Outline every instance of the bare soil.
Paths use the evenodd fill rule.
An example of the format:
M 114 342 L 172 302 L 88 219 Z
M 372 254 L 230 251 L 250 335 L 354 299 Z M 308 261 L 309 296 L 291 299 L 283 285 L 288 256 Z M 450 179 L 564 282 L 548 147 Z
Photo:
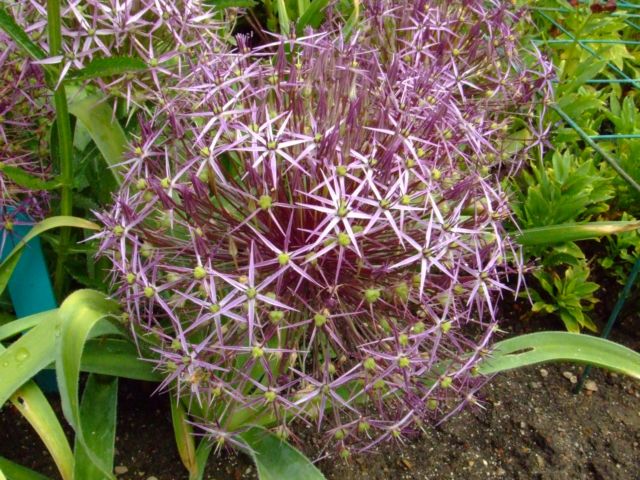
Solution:
M 566 480 L 587 479 L 610 480 L 640 480 L 640 382 L 595 369 L 590 377 L 598 391 L 573 394 L 568 372 L 578 375 L 581 367 L 560 364 L 536 366 L 499 375 L 484 389 L 483 408 L 465 412 L 437 428 L 430 428 L 422 437 L 397 445 L 386 445 L 365 455 L 355 457 L 348 463 L 335 459 L 318 461 L 318 465 L 329 480 L 384 479 L 515 479 Z M 153 385 L 123 381 L 120 391 L 116 465 L 127 469 L 119 478 L 125 480 L 186 480 L 187 476 L 174 446 L 167 397 L 151 395 Z M 6 407 L 0 414 L 0 455 L 55 478 L 56 470 L 43 446 L 28 425 L 12 407 Z M 256 478 L 255 470 L 246 456 L 224 453 L 210 461 L 205 479 L 235 480 Z M 616 327 L 614 339 L 640 351 L 639 319 L 626 320 Z M 306 451 L 315 451 L 313 433 L 303 433 Z M 530 329 L 524 321 L 510 328 L 511 334 Z

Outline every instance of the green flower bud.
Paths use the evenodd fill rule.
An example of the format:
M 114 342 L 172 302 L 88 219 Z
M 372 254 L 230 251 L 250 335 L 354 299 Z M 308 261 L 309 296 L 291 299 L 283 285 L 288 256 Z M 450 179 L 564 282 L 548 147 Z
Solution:
M 364 295 L 366 301 L 371 304 L 376 302 L 380 297 L 381 293 L 381 289 L 369 289 L 365 290 Z
M 198 266 L 194 268 L 193 273 L 193 277 L 197 280 L 201 280 L 205 278 L 207 274 L 206 270 L 202 266 Z
M 417 322 L 417 323 L 413 325 L 412 330 L 415 334 L 420 334 L 424 332 L 425 330 L 425 324 L 422 322 Z
M 338 244 L 343 247 L 350 245 L 351 241 L 348 234 L 344 232 L 340 232 L 337 237 L 338 239 Z
M 366 370 L 370 371 L 375 370 L 376 366 L 376 362 L 373 358 L 369 357 L 368 358 L 364 360 L 363 365 Z
M 144 288 L 144 293 L 145 297 L 150 298 L 152 298 L 155 294 L 155 290 L 153 287 L 149 286 L 148 286 Z
M 395 287 L 395 292 L 398 297 L 404 302 L 407 302 L 409 297 L 409 287 L 407 283 L 403 282 L 401 283 Z
M 443 388 L 449 388 L 452 384 L 453 380 L 451 377 L 445 376 L 440 381 L 440 386 Z
M 263 210 L 268 210 L 272 205 L 272 199 L 270 196 L 266 195 L 262 195 L 259 199 L 258 203 L 259 207 Z
M 406 356 L 402 355 L 399 357 L 398 358 L 398 366 L 401 368 L 408 368 L 410 365 L 410 361 Z
M 269 318 L 272 323 L 279 323 L 284 317 L 284 312 L 280 310 L 274 310 L 270 312 L 269 313 Z
M 264 350 L 259 346 L 254 346 L 252 349 L 252 356 L 255 360 L 264 356 Z
M 281 266 L 284 266 L 288 264 L 290 260 L 290 255 L 284 252 L 283 252 L 278 255 L 278 261 Z
M 315 325 L 319 328 L 323 326 L 327 321 L 327 316 L 320 313 L 316 313 L 314 316 L 314 321 Z

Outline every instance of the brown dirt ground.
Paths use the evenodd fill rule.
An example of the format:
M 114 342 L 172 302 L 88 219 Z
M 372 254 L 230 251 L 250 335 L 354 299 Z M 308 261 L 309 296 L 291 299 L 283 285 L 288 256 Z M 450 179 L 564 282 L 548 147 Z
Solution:
M 506 479 L 574 480 L 579 479 L 640 480 L 640 382 L 595 369 L 591 377 L 597 387 L 596 392 L 573 395 L 565 372 L 579 373 L 579 367 L 561 364 L 532 367 L 499 375 L 484 390 L 483 408 L 465 412 L 440 427 L 429 429 L 425 435 L 401 445 L 387 445 L 347 463 L 336 460 L 322 460 L 317 464 L 329 480 L 383 479 L 465 479 Z M 123 381 L 120 393 L 116 465 L 126 466 L 129 470 L 118 477 L 123 480 L 144 480 L 153 475 L 159 480 L 186 480 L 187 476 L 180 463 L 173 441 L 167 398 L 157 396 L 149 398 L 153 386 Z M 42 444 L 14 409 L 7 407 L 0 414 L 0 454 L 56 479 L 55 469 Z M 205 479 L 235 480 L 256 478 L 255 470 L 245 456 L 225 454 L 210 461 Z M 615 330 L 615 339 L 640 351 L 639 319 L 623 321 Z M 305 449 L 314 450 L 313 434 L 309 432 Z M 530 330 L 530 326 L 519 323 L 510 331 Z

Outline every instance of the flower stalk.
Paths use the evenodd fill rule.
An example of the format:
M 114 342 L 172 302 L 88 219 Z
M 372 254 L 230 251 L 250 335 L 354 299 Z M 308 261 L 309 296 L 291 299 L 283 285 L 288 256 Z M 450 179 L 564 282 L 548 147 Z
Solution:
M 56 126 L 59 149 L 60 163 L 61 194 L 60 205 L 60 215 L 71 216 L 73 208 L 73 195 L 72 191 L 73 175 L 73 152 L 71 127 L 65 88 L 63 80 L 59 80 L 54 87 L 54 102 L 56 117 Z M 47 0 L 47 14 L 50 56 L 52 57 L 63 54 L 62 41 L 61 14 L 60 0 Z M 60 240 L 55 275 L 54 286 L 56 295 L 59 299 L 64 292 L 66 285 L 65 264 L 68 251 L 71 241 L 71 228 L 63 228 L 60 233 Z

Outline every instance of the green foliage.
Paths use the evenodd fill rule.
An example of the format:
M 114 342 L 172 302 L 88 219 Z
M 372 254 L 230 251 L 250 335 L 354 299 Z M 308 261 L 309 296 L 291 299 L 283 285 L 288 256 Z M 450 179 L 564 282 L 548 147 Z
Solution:
M 598 259 L 598 263 L 615 277 L 619 284 L 624 284 L 626 278 L 629 274 L 632 266 L 640 256 L 640 234 L 637 229 L 632 231 L 626 232 L 607 239 L 606 255 Z M 622 221 L 636 220 L 625 212 L 622 217 Z
M 547 362 L 567 361 L 590 364 L 636 378 L 640 378 L 640 353 L 611 341 L 588 335 L 578 335 L 573 333 L 549 331 L 522 335 L 498 342 L 494 346 L 491 356 L 479 365 L 479 373 L 489 375 L 521 367 Z
M 81 81 L 96 78 L 102 78 L 132 72 L 138 72 L 148 68 L 147 64 L 139 58 L 129 57 L 111 57 L 107 58 L 97 58 L 93 60 L 83 68 L 72 72 L 68 77 L 69 80 Z
M 325 478 L 307 457 L 289 444 L 263 428 L 255 427 L 240 435 L 242 440 L 248 446 L 248 451 L 256 465 L 260 480 L 304 479 L 309 480 L 321 480 Z
M 543 0 L 531 11 L 539 30 L 529 33 L 538 39 L 557 67 L 556 104 L 545 120 L 554 125 L 550 139 L 554 149 L 541 158 L 531 158 L 529 167 L 513 185 L 517 223 L 524 229 L 525 255 L 539 264 L 530 282 L 534 312 L 557 315 L 571 332 L 584 328 L 592 330 L 596 328 L 585 312 L 592 308 L 598 286 L 595 282 L 588 263 L 598 264 L 605 269 L 605 283 L 612 277 L 622 284 L 640 250 L 638 224 L 628 223 L 629 230 L 613 229 L 608 232 L 614 234 L 599 245 L 584 240 L 598 238 L 607 231 L 602 228 L 610 222 L 631 222 L 640 216 L 640 194 L 614 169 L 619 168 L 634 181 L 640 180 L 640 140 L 618 136 L 640 134 L 640 85 L 614 79 L 638 78 L 640 71 L 640 47 L 622 40 L 637 40 L 638 30 L 625 18 L 625 9 L 619 9 L 615 15 L 604 13 L 594 14 L 586 1 L 575 7 L 563 0 Z M 545 234 L 565 241 L 551 246 L 545 241 Z M 587 231 L 596 226 L 600 229 L 589 236 Z M 586 248 L 593 259 L 587 262 Z M 595 140 L 587 139 L 582 135 L 595 136 Z
M 0 293 L 2 293 L 8 284 L 10 277 L 18 262 L 24 248 L 29 241 L 39 235 L 49 230 L 57 228 L 66 227 L 81 228 L 91 230 L 99 230 L 98 226 L 92 222 L 80 218 L 63 216 L 57 217 L 49 217 L 36 225 L 20 241 L 0 265 Z
M 540 269 L 533 274 L 541 288 L 530 291 L 534 303 L 532 308 L 534 312 L 556 313 L 564 323 L 568 331 L 578 333 L 582 327 L 596 332 L 596 326 L 586 314 L 585 311 L 590 310 L 597 301 L 593 294 L 600 286 L 596 283 L 588 281 L 590 270 L 583 260 L 574 266 L 565 267 L 562 275 L 556 270 Z
M 613 197 L 614 191 L 611 181 L 611 177 L 602 175 L 596 168 L 593 161 L 578 162 L 570 152 L 566 151 L 564 153 L 554 152 L 549 163 L 543 167 L 532 165 L 530 172 L 524 172 L 522 176 L 523 186 L 519 201 L 514 208 L 520 224 L 524 228 L 530 228 L 584 221 L 608 210 L 607 201 Z
M 152 371 L 152 366 L 139 360 L 135 346 L 128 339 L 129 349 L 102 347 L 99 362 L 94 358 L 86 362 L 84 356 L 85 344 L 92 351 L 92 343 L 87 341 L 88 337 L 101 338 L 100 344 L 114 342 L 104 336 L 122 336 L 120 326 L 107 319 L 118 308 L 97 291 L 77 291 L 62 303 L 61 308 L 13 321 L 2 326 L 3 334 L 0 338 L 5 341 L 30 328 L 6 348 L 0 345 L 0 407 L 9 399 L 35 429 L 55 461 L 63 480 L 114 478 L 112 474 L 115 434 L 117 383 L 115 376 L 138 378 L 156 378 Z M 39 372 L 55 362 L 64 412 L 76 434 L 73 452 L 69 445 L 59 421 L 45 396 L 31 379 Z M 9 462 L 0 460 L 0 466 L 10 478 L 45 478 Z M 80 370 L 89 371 L 104 370 L 110 377 L 91 374 L 85 387 L 82 402 L 79 401 Z M 148 370 L 144 376 L 140 373 L 142 369 Z M 95 368 L 106 363 L 106 368 Z

